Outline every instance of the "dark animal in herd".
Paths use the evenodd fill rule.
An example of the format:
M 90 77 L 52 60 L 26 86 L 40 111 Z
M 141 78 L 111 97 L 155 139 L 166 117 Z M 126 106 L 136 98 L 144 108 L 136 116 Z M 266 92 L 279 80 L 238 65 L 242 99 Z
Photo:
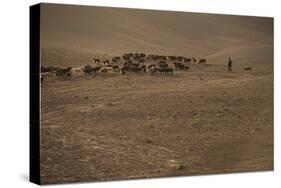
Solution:
M 184 64 L 176 62 L 172 63 L 174 64 L 176 71 L 181 70 L 188 70 L 189 68 L 189 67 L 184 65 Z
M 72 67 L 63 68 L 59 67 L 49 66 L 51 67 L 46 67 L 42 66 L 41 69 L 41 76 L 40 74 L 41 81 L 43 81 L 48 78 L 58 76 L 62 76 L 71 77 L 71 71 Z
M 111 62 L 108 60 L 104 60 L 103 63 L 103 65 L 107 65 Z
M 112 62 L 116 63 L 122 60 L 121 59 L 119 56 L 115 56 L 117 57 L 112 58 Z
M 205 59 L 200 59 L 198 63 L 201 64 L 206 64 L 207 60 Z
M 243 69 L 246 71 L 251 71 L 252 69 L 251 65 L 250 67 L 247 67 Z
M 68 67 L 66 68 L 61 68 L 56 70 L 56 73 L 55 71 L 56 76 L 64 76 L 64 75 L 68 77 L 72 76 L 71 75 L 71 72 L 70 72 L 72 68 L 73 67 Z
M 172 74 L 173 74 L 173 68 L 165 67 L 160 67 L 158 70 L 159 73 L 164 75 L 165 74 L 169 73 Z
M 114 72 L 120 71 L 119 70 L 119 66 L 117 65 L 113 65 L 112 67 Z
M 184 62 L 189 62 L 187 63 L 191 62 L 192 59 L 190 58 L 184 58 Z
M 97 63 L 96 64 L 100 63 L 100 60 L 98 58 L 94 58 L 92 59 L 93 63 Z
M 192 59 L 193 63 L 196 63 L 197 61 L 193 56 Z
M 126 62 L 124 63 L 122 68 L 120 70 L 121 75 L 124 75 L 128 73 L 128 72 L 141 73 L 145 73 L 146 71 L 146 65 L 142 65 L 138 63 L 134 63 L 131 61 Z
M 89 65 L 85 65 L 87 66 L 84 66 L 83 71 L 85 74 L 89 74 L 98 72 L 102 67 L 98 66 L 97 67 L 93 67 Z
M 46 67 L 42 66 L 41 69 L 41 73 L 46 73 L 48 72 L 52 73 L 57 76 L 71 76 L 71 72 L 70 72 L 72 68 L 72 67 L 63 68 L 59 67 L 49 66 L 51 67 Z
M 168 64 L 166 62 L 162 61 L 161 61 L 157 63 L 158 67 L 163 68 L 168 68 Z

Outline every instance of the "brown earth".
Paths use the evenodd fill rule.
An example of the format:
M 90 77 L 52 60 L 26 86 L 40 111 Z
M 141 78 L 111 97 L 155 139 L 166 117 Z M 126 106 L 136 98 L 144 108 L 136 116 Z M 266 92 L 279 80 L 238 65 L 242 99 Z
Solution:
M 125 77 L 113 74 L 66 79 L 57 79 L 42 83 L 41 170 L 42 183 L 60 183 L 86 181 L 115 180 L 121 179 L 174 176 L 269 170 L 273 170 L 273 74 L 259 72 L 246 72 L 239 70 L 227 74 L 223 65 L 204 66 L 198 65 L 191 65 L 191 70 L 184 72 L 177 72 L 171 76 L 159 76 L 129 75 Z
M 181 55 L 187 57 L 206 58 L 210 66 L 192 64 L 189 71 L 177 72 L 171 76 L 130 75 L 123 77 L 117 74 L 76 77 L 70 79 L 60 78 L 43 82 L 41 88 L 42 95 L 41 154 L 41 183 L 60 183 L 154 177 L 174 176 L 269 170 L 273 170 L 273 19 L 269 18 L 159 11 L 78 6 L 43 4 L 41 13 L 41 66 L 79 67 L 90 63 L 93 56 L 104 60 L 114 56 L 132 52 L 161 55 Z M 232 57 L 234 73 L 226 73 L 227 57 Z M 244 68 L 251 66 L 254 70 L 245 73 Z

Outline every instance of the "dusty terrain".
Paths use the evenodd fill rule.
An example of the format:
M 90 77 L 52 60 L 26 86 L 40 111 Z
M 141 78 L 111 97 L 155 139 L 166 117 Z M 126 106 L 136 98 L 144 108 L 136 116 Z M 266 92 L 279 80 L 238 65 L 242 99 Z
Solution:
M 44 81 L 41 86 L 41 184 L 110 180 L 223 173 L 268 170 L 273 170 L 273 19 L 269 18 L 227 16 L 217 15 L 170 12 L 70 6 L 58 6 L 45 4 L 42 10 L 41 23 L 41 66 L 79 67 L 90 63 L 93 57 L 104 59 L 129 52 L 142 52 L 149 54 L 182 55 L 186 57 L 206 58 L 209 65 L 190 64 L 190 70 L 177 72 L 173 75 L 165 76 L 157 75 L 153 76 L 133 74 L 121 77 L 118 73 L 57 79 Z M 228 56 L 233 58 L 233 72 L 227 73 L 226 66 Z M 253 67 L 253 71 L 244 71 L 244 67 Z
M 111 180 L 134 178 L 155 177 L 248 171 L 273 170 L 273 85 L 272 74 L 263 74 L 235 71 L 231 74 L 220 70 L 224 67 L 217 65 L 209 66 L 192 65 L 190 71 L 184 72 L 179 72 L 172 76 L 152 76 L 130 75 L 123 77 L 116 75 L 110 75 L 76 78 L 68 80 L 56 80 L 42 83 L 42 97 L 41 166 L 43 183 L 61 183 L 65 182 Z

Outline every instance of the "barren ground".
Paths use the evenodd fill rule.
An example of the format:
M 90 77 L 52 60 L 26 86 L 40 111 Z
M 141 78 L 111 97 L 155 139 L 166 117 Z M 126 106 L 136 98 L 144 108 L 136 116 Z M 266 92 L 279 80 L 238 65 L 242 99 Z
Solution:
M 159 76 L 129 75 L 123 78 L 118 75 L 103 75 L 66 79 L 59 79 L 42 82 L 42 106 L 41 145 L 41 175 L 42 183 L 60 183 L 84 181 L 116 180 L 121 179 L 223 173 L 249 171 L 273 170 L 273 78 L 272 69 L 265 73 L 253 70 L 252 72 L 236 71 L 229 73 L 225 72 L 225 68 L 219 65 L 207 66 L 192 65 L 190 71 L 182 72 L 177 72 L 172 76 Z

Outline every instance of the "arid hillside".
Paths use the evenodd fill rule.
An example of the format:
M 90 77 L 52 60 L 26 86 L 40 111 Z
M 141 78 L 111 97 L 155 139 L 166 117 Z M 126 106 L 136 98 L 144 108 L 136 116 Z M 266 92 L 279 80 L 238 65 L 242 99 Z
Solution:
M 71 65 L 88 63 L 90 57 L 109 55 L 109 56 L 118 55 L 129 52 L 143 52 L 149 54 L 159 54 L 193 56 L 200 58 L 209 57 L 214 59 L 214 63 L 223 63 L 226 56 L 234 56 L 233 59 L 258 58 L 261 56 L 261 51 L 265 51 L 266 59 L 271 58 L 272 64 L 273 42 L 273 19 L 256 17 L 190 13 L 179 12 L 155 11 L 135 9 L 113 8 L 82 6 L 75 6 L 44 4 L 42 11 L 42 37 L 41 41 L 43 56 L 50 58 L 43 59 L 42 64 L 55 65 Z

